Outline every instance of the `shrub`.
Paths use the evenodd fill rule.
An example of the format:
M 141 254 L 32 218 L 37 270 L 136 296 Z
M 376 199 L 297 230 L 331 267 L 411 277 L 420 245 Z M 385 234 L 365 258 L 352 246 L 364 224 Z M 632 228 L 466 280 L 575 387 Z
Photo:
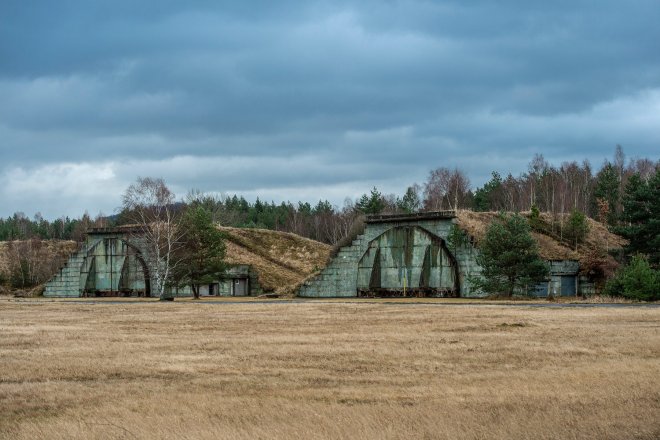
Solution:
M 549 269 L 547 265 L 539 256 L 537 245 L 531 234 L 528 222 L 521 216 L 517 214 L 509 216 L 500 213 L 499 218 L 488 226 L 484 237 L 479 244 L 479 253 L 476 258 L 477 263 L 482 267 L 481 275 L 469 278 L 475 287 L 489 293 L 500 293 L 511 297 L 515 291 L 526 291 L 528 286 L 532 286 L 546 279 L 549 274 Z
M 567 238 L 575 248 L 577 250 L 578 244 L 584 241 L 589 231 L 589 226 L 585 214 L 576 210 L 573 210 L 570 215 L 565 230 L 565 234 Z
M 529 224 L 532 229 L 537 231 L 541 229 L 541 224 L 540 211 L 536 204 L 532 204 L 531 210 L 529 218 Z
M 649 301 L 660 300 L 660 272 L 651 268 L 646 257 L 639 255 L 635 255 L 629 264 L 618 271 L 614 277 L 608 281 L 602 294 L 614 296 L 622 296 L 636 300 Z

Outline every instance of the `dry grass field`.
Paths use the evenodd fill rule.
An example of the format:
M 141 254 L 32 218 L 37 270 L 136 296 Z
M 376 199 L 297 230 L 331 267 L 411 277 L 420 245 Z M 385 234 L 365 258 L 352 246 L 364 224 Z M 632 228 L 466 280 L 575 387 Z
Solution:
M 0 439 L 314 439 L 319 438 L 522 439 L 660 439 L 660 309 L 635 307 L 609 308 L 550 308 L 361 302 L 249 303 L 138 302 L 104 303 L 0 300 Z

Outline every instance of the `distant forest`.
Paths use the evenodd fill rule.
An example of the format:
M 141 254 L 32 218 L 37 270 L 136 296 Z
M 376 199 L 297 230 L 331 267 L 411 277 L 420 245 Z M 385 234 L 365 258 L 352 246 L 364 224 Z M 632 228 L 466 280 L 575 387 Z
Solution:
M 252 203 L 238 195 L 216 197 L 192 190 L 180 206 L 194 202 L 202 203 L 212 214 L 214 220 L 224 226 L 269 229 L 290 232 L 333 245 L 348 234 L 356 218 L 366 214 L 387 213 L 411 213 L 423 211 L 466 209 L 477 211 L 529 211 L 534 206 L 542 212 L 548 212 L 561 219 L 568 213 L 576 211 L 615 227 L 621 217 L 624 191 L 630 178 L 636 174 L 646 182 L 660 170 L 660 161 L 646 158 L 626 159 L 622 148 L 617 146 L 612 160 L 606 159 L 597 171 L 587 160 L 581 162 L 564 162 L 557 166 L 549 163 L 539 153 L 530 161 L 527 171 L 515 176 L 510 173 L 505 175 L 493 170 L 491 179 L 481 187 L 473 188 L 465 172 L 457 168 L 438 168 L 430 171 L 427 180 L 421 184 L 412 184 L 399 195 L 382 193 L 376 188 L 354 200 L 347 198 L 342 207 L 334 206 L 325 199 L 313 204 L 306 202 L 267 203 L 259 199 Z M 31 219 L 18 211 L 13 216 L 0 220 L 0 240 L 57 239 L 83 241 L 87 228 L 120 225 L 126 222 L 124 215 L 90 217 L 87 213 L 76 219 L 66 217 L 50 221 L 37 214 Z

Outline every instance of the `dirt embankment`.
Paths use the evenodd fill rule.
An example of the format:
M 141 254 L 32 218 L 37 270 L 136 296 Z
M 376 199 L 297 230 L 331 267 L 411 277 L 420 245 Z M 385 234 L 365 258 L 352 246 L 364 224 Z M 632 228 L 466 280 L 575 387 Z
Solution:
M 219 228 L 226 234 L 226 261 L 231 264 L 250 264 L 258 274 L 260 284 L 264 290 L 285 294 L 293 292 L 308 276 L 322 268 L 326 263 L 331 249 L 329 245 L 312 240 L 290 233 L 261 229 L 249 229 L 223 227 Z
M 603 275 L 610 275 L 619 265 L 609 252 L 613 249 L 621 249 L 627 242 L 623 238 L 610 232 L 605 225 L 587 217 L 589 229 L 584 241 L 578 245 L 576 250 L 562 234 L 562 227 L 567 224 L 568 214 L 553 217 L 550 213 L 540 213 L 540 220 L 532 233 L 538 244 L 541 257 L 547 260 L 579 260 L 582 272 L 598 271 Z M 460 209 L 457 213 L 457 222 L 459 227 L 466 232 L 478 243 L 484 236 L 488 225 L 498 217 L 499 213 L 495 212 L 474 212 Z M 530 212 L 522 212 L 522 216 L 529 217 Z

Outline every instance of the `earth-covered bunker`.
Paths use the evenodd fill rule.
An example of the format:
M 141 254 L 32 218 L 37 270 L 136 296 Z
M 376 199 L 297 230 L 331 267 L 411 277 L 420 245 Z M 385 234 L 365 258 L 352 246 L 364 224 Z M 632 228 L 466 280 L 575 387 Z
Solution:
M 455 225 L 455 211 L 438 211 L 404 215 L 400 214 L 367 216 L 364 233 L 356 237 L 351 245 L 341 248 L 337 254 L 317 276 L 307 281 L 298 292 L 299 297 L 350 297 L 371 295 L 386 296 L 421 296 L 448 297 L 469 296 L 473 290 L 468 278 L 468 274 L 477 274 L 480 270 L 474 259 L 476 250 L 470 242 L 453 243 L 448 239 Z
M 248 229 L 223 227 L 218 226 L 225 236 L 227 270 L 217 280 L 199 286 L 200 296 L 256 296 L 265 293 L 290 294 L 328 258 L 330 246 L 289 233 L 253 228 Z M 45 286 L 44 296 L 53 297 L 110 296 L 156 296 L 156 280 L 151 276 L 155 273 L 156 259 L 149 255 L 149 247 L 144 242 L 142 229 L 129 226 L 89 229 L 86 240 L 70 255 L 65 263 Z M 192 296 L 191 286 L 182 286 L 178 288 L 173 286 L 167 290 L 171 296 Z
M 79 250 L 71 255 L 66 263 L 52 279 L 45 285 L 44 296 L 53 297 L 143 296 L 141 297 L 157 296 L 157 292 L 152 288 L 157 284 L 152 275 L 155 271 L 156 261 L 149 254 L 149 248 L 145 244 L 142 231 L 134 227 L 115 227 L 113 228 L 94 228 L 89 230 L 85 241 Z M 249 265 L 238 265 L 231 265 L 223 276 L 214 282 L 200 286 L 201 296 L 242 296 L 262 294 L 256 274 Z M 192 296 L 192 291 L 189 285 L 178 288 L 174 287 L 168 290 L 172 296 Z
M 476 289 L 470 280 L 482 272 L 476 260 L 479 251 L 476 245 L 484 235 L 488 225 L 498 217 L 498 213 L 477 213 L 469 211 L 439 211 L 413 214 L 397 214 L 370 216 L 366 218 L 364 232 L 356 237 L 350 245 L 342 247 L 321 272 L 306 281 L 298 292 L 299 296 L 310 297 L 403 296 L 470 297 L 484 297 L 485 293 Z M 532 235 L 538 244 L 541 257 L 547 261 L 550 271 L 549 279 L 535 286 L 528 286 L 528 293 L 538 296 L 569 296 L 594 294 L 596 286 L 595 268 L 616 265 L 602 249 L 602 243 L 609 243 L 611 247 L 621 247 L 622 238 L 608 232 L 606 227 L 589 219 L 590 232 L 577 253 L 549 231 L 533 231 Z M 549 224 L 551 220 L 542 215 L 543 221 Z

